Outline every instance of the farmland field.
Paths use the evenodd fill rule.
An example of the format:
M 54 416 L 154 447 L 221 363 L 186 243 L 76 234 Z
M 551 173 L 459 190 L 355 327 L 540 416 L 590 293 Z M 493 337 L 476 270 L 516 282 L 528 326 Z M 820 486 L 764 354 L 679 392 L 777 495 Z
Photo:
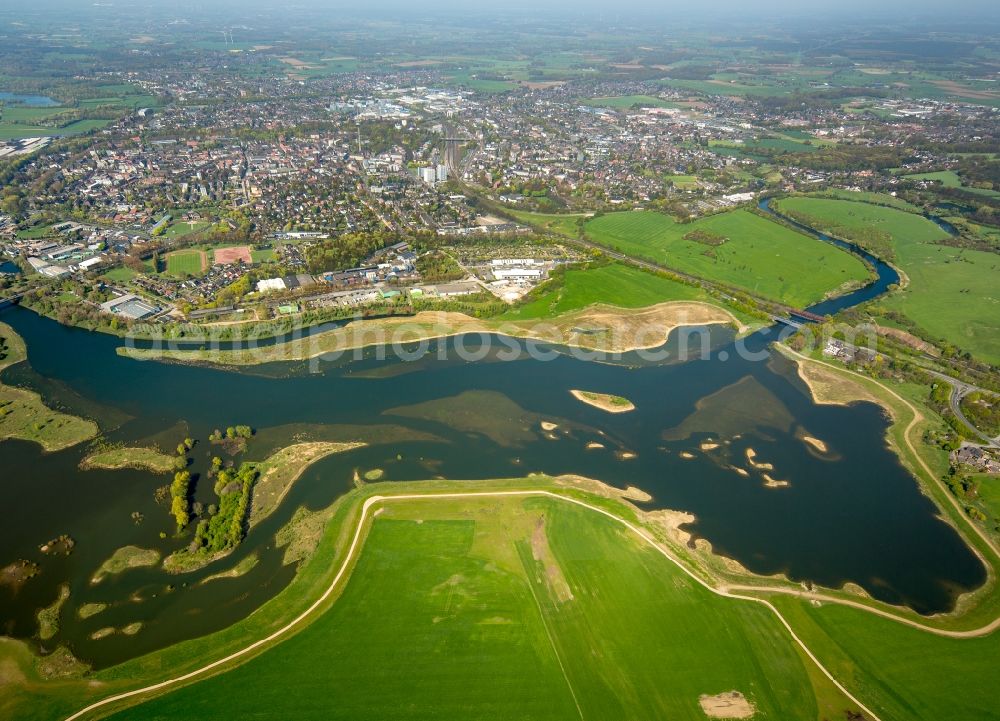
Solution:
M 1000 192 L 985 188 L 978 188 L 964 185 L 960 176 L 952 170 L 947 170 L 943 171 L 931 172 L 905 175 L 906 179 L 918 181 L 923 180 L 936 182 L 947 188 L 960 188 L 968 192 L 991 197 L 1000 197 Z
M 685 224 L 679 223 L 668 216 L 650 211 L 614 213 L 595 218 L 585 225 L 585 233 L 594 241 L 632 255 L 648 259 L 687 273 L 735 286 L 766 297 L 799 307 L 815 302 L 845 285 L 863 282 L 869 274 L 863 263 L 852 255 L 745 210 L 735 210 Z
M 627 96 L 598 97 L 586 100 L 584 104 L 596 107 L 602 107 L 620 109 L 628 109 L 634 106 L 661 108 L 676 108 L 681 106 L 677 103 L 664 100 L 655 96 L 643 95 L 631 95 Z
M 911 719 L 915 721 L 931 721 L 976 719 L 980 721 L 1000 719 L 993 682 L 1000 657 L 1000 637 L 997 633 L 981 638 L 943 638 L 855 609 L 832 604 L 817 606 L 796 599 L 776 597 L 772 600 L 795 630 L 825 666 L 850 687 L 865 689 L 865 704 L 884 719 Z
M 200 275 L 206 268 L 206 257 L 204 251 L 194 250 L 182 250 L 172 252 L 165 256 L 166 262 L 166 272 L 171 275 L 177 276 L 192 275 Z
M 931 336 L 942 339 L 993 363 L 1000 362 L 1000 286 L 994 281 L 1000 262 L 996 254 L 941 245 L 935 242 L 947 238 L 946 233 L 931 221 L 919 215 L 889 208 L 841 200 L 795 197 L 777 202 L 778 209 L 791 211 L 801 218 L 813 221 L 816 227 L 849 239 L 868 237 L 872 231 L 879 233 L 891 249 L 896 263 L 909 279 L 909 286 L 880 302 L 881 307 L 902 312 Z
M 521 320 L 552 317 L 598 303 L 603 303 L 629 308 L 643 307 L 667 301 L 707 299 L 706 294 L 700 289 L 623 264 L 611 264 L 594 268 L 571 269 L 566 271 L 563 286 L 549 290 L 543 289 L 538 297 L 506 314 L 505 318 Z
M 393 503 L 375 520 L 360 559 L 339 601 L 303 631 L 236 669 L 112 716 L 116 719 L 224 718 L 385 719 L 467 717 L 471 707 L 481 719 L 673 718 L 705 719 L 698 697 L 740 691 L 755 706 L 757 719 L 815 719 L 822 714 L 842 716 L 846 704 L 825 684 L 814 690 L 814 679 L 787 633 L 763 606 L 713 596 L 659 554 L 600 514 L 550 499 L 465 499 Z

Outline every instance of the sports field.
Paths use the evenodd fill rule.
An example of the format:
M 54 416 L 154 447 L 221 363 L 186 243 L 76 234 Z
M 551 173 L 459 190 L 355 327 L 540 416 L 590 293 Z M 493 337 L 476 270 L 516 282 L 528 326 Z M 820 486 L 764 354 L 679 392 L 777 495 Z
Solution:
M 504 318 L 520 320 L 549 318 L 597 303 L 602 303 L 627 308 L 639 308 L 667 301 L 708 299 L 700 289 L 626 265 L 615 263 L 593 268 L 575 268 L 566 271 L 563 284 L 548 290 L 543 289 L 536 298 L 508 312 Z
M 817 227 L 849 239 L 870 237 L 876 232 L 891 247 L 896 263 L 909 279 L 909 286 L 880 302 L 880 306 L 902 312 L 931 336 L 954 344 L 989 362 L 1000 363 L 1000 284 L 996 283 L 998 261 L 996 254 L 941 245 L 934 242 L 946 238 L 947 234 L 931 221 L 919 215 L 865 203 L 819 198 L 795 197 L 780 200 L 776 207 L 782 210 L 791 210 L 801 217 L 814 221 Z
M 801 655 L 775 617 L 760 605 L 714 596 L 615 522 L 595 512 L 551 499 L 498 499 L 392 502 L 376 520 L 342 597 L 306 629 L 237 669 L 112 716 L 119 719 L 237 718 L 358 719 L 706 719 L 698 697 L 740 691 L 756 710 L 755 719 L 814 720 L 822 715 L 842 717 L 847 704 L 822 682 L 818 694 Z
M 253 261 L 249 246 L 234 246 L 230 247 L 219 248 L 214 251 L 214 264 L 231 264 L 241 261 L 246 264 L 251 264 Z
M 179 250 L 165 255 L 167 273 L 178 277 L 188 275 L 199 275 L 207 269 L 207 258 L 205 252 L 198 250 Z
M 799 307 L 815 302 L 848 283 L 861 283 L 868 277 L 868 271 L 862 262 L 848 253 L 750 212 L 740 209 L 712 216 L 690 223 L 682 224 L 663 214 L 650 211 L 612 213 L 592 219 L 585 226 L 586 235 L 594 241 L 690 274 L 745 289 L 759 295 Z

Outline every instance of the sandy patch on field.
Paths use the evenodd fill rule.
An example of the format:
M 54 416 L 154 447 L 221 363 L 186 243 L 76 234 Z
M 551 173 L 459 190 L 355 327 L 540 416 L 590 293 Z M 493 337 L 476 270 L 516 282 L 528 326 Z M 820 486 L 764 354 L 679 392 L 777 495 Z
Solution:
M 747 700 L 743 694 L 737 691 L 732 691 L 715 695 L 703 695 L 699 697 L 699 704 L 706 715 L 711 718 L 730 719 L 744 719 L 753 716 L 756 708 Z
M 214 260 L 215 264 L 231 264 L 240 261 L 248 265 L 252 264 L 252 258 L 249 246 L 236 246 L 229 248 L 221 248 L 214 251 Z
M 653 511 L 649 511 L 644 514 L 645 519 L 658 525 L 664 529 L 670 539 L 679 545 L 686 546 L 691 542 L 691 533 L 681 529 L 681 526 L 694 523 L 696 518 L 692 513 L 667 509 L 659 509 Z
M 624 498 L 640 502 L 651 502 L 653 497 L 648 493 L 634 486 L 627 486 L 625 490 L 621 495 Z
M 573 600 L 574 596 L 558 563 L 549 545 L 545 528 L 545 519 L 543 515 L 538 520 L 531 538 L 532 555 L 536 562 L 541 563 L 544 573 L 544 580 L 557 602 L 564 603 Z
M 596 495 L 611 498 L 616 498 L 628 501 L 649 502 L 653 500 L 651 495 L 639 488 L 632 486 L 628 486 L 624 490 L 610 485 L 597 480 L 578 475 L 566 474 L 554 478 L 558 485 L 565 487 L 578 487 Z
M 807 384 L 815 403 L 833 405 L 846 405 L 854 401 L 867 401 L 875 403 L 879 403 L 876 397 L 856 381 L 838 373 L 834 370 L 821 364 L 796 359 L 798 376 Z

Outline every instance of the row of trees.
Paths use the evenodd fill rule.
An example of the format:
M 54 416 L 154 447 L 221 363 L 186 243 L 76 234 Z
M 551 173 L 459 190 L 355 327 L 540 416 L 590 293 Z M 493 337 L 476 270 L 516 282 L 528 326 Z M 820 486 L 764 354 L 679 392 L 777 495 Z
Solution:
M 245 534 L 252 490 L 258 475 L 256 468 L 251 464 L 244 463 L 238 470 L 218 468 L 216 477 L 215 490 L 219 496 L 218 511 L 209 518 L 201 520 L 196 529 L 194 541 L 192 545 L 198 552 L 209 553 L 217 553 L 236 547 L 242 540 Z M 222 466 L 220 462 L 212 467 Z

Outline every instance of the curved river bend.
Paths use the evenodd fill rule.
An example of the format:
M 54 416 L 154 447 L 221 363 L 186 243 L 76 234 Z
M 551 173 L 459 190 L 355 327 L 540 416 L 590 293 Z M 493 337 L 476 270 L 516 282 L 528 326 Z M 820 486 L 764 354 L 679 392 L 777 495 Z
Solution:
M 38 389 L 49 403 L 98 419 L 109 440 L 172 447 L 187 434 L 202 441 L 195 447 L 193 472 L 204 474 L 214 450 L 203 440 L 217 427 L 245 423 L 259 429 L 246 457 L 261 458 L 274 449 L 302 439 L 365 440 L 369 446 L 323 459 L 305 472 L 274 515 L 254 529 L 231 557 L 185 577 L 169 576 L 157 569 L 136 569 L 91 586 L 90 575 L 116 549 L 129 544 L 170 553 L 190 539 L 173 537 L 172 519 L 153 493 L 167 478 L 140 471 L 79 471 L 84 447 L 46 455 L 31 443 L 0 442 L 5 507 L 16 510 L 0 528 L 0 567 L 21 558 L 38 562 L 42 572 L 16 592 L 0 584 L 0 620 L 4 634 L 28 638 L 37 631 L 36 610 L 53 602 L 64 582 L 71 592 L 59 634 L 46 648 L 65 642 L 79 657 L 103 666 L 224 627 L 249 613 L 291 581 L 295 567 L 283 565 L 273 537 L 298 507 L 323 508 L 352 486 L 356 471 L 380 468 L 390 480 L 517 477 L 533 472 L 582 474 L 619 486 L 636 485 L 654 496 L 650 506 L 686 510 L 698 518 L 688 529 L 752 571 L 837 587 L 852 581 L 877 598 L 931 614 L 952 608 L 956 596 L 985 582 L 985 568 L 950 525 L 946 524 L 884 441 L 888 419 L 876 405 L 817 406 L 787 360 L 765 353 L 773 328 L 737 342 L 727 328 L 687 329 L 673 333 L 665 349 L 675 353 L 684 338 L 704 347 L 692 360 L 648 362 L 628 354 L 618 363 L 592 363 L 554 352 L 551 360 L 498 361 L 494 350 L 473 363 L 458 359 L 455 348 L 477 349 L 485 338 L 469 335 L 432 343 L 432 353 L 418 361 L 380 360 L 372 349 L 359 359 L 326 364 L 313 374 L 304 363 L 273 364 L 238 373 L 204 367 L 137 362 L 116 355 L 119 339 L 59 325 L 16 307 L 2 315 L 28 342 L 30 362 L 7 369 L 2 380 Z M 579 403 L 568 392 L 575 387 L 622 395 L 637 403 L 632 413 L 612 415 Z M 880 279 L 850 295 L 853 304 L 868 299 L 899 278 L 889 267 L 872 258 Z M 208 576 L 229 568 L 253 552 L 260 562 L 244 577 L 198 583 Z M 43 556 L 38 546 L 64 533 L 78 541 L 70 556 Z M 139 635 L 90 639 L 95 630 L 143 621 Z M 75 610 L 85 603 L 108 603 L 109 609 L 82 621 Z M 197 484 L 196 497 L 207 505 L 214 499 L 210 481 Z M 820 453 L 805 437 L 823 440 L 828 452 Z M 559 424 L 552 434 L 540 429 L 542 419 Z M 767 487 L 767 477 L 788 482 L 786 487 Z M 834 306 L 818 303 L 813 312 L 833 312 Z M 503 339 L 522 348 L 541 346 Z

